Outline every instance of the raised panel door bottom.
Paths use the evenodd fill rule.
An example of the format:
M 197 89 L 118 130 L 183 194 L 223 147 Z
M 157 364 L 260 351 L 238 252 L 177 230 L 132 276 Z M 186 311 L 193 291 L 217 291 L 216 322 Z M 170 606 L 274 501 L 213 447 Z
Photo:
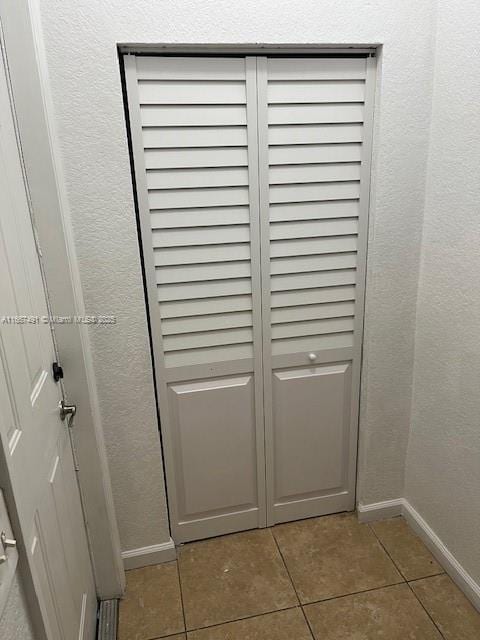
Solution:
M 172 524 L 177 533 L 175 537 L 177 541 L 227 533 L 238 529 L 258 527 L 257 463 L 257 446 L 253 375 L 246 375 L 173 384 L 169 385 L 169 403 L 174 459 L 175 486 L 177 499 L 177 522 Z
M 350 508 L 354 498 L 348 491 L 348 481 L 351 410 L 351 362 L 345 362 L 311 367 L 274 371 L 273 377 L 274 496 L 273 519 L 277 522 L 325 514 Z

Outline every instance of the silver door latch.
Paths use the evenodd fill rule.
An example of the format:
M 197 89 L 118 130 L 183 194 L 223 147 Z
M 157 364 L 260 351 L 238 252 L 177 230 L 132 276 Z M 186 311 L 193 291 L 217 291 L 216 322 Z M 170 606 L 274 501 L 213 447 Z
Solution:
M 0 565 L 7 561 L 7 557 L 6 552 L 8 548 L 16 548 L 17 544 L 16 540 L 12 538 L 8 538 L 6 532 L 2 531 L 0 534 L 0 542 L 3 548 L 0 554 Z
M 0 541 L 5 551 L 8 548 L 16 548 L 17 544 L 16 540 L 12 538 L 12 539 L 8 538 L 6 532 L 2 531 L 0 535 Z
M 64 401 L 65 400 L 61 400 L 59 407 L 60 417 L 63 422 L 68 417 L 66 416 L 71 416 L 71 419 L 75 416 L 77 408 L 76 405 L 66 405 Z

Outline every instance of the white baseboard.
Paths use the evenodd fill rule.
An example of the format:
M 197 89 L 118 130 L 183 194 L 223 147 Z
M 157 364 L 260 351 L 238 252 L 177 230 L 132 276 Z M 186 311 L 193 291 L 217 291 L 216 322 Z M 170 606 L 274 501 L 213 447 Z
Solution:
M 138 568 L 149 565 L 153 565 L 171 561 L 176 559 L 176 550 L 174 542 L 170 537 L 168 542 L 122 552 L 122 556 L 124 567 L 126 570 Z
M 465 594 L 476 608 L 480 612 L 480 586 L 461 565 L 433 530 L 417 511 L 412 507 L 408 501 L 404 500 L 403 511 L 403 515 L 411 527 L 424 542 L 437 560 L 457 585 Z
M 480 586 L 461 565 L 430 526 L 405 498 L 398 499 L 366 505 L 358 505 L 357 511 L 359 520 L 364 523 L 396 516 L 403 515 L 410 526 L 423 541 L 446 572 L 480 612 Z
M 358 518 L 360 522 L 365 523 L 389 518 L 402 515 L 403 511 L 403 505 L 404 501 L 403 498 L 396 499 L 365 505 L 358 504 L 357 509 Z

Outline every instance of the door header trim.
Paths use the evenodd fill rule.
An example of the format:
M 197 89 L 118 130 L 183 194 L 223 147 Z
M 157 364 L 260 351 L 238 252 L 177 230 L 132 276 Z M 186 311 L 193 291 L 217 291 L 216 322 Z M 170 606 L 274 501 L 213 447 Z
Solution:
M 234 44 L 201 44 L 143 43 L 118 43 L 119 54 L 152 55 L 174 55 L 193 56 L 200 55 L 255 56 L 313 56 L 317 57 L 344 56 L 352 57 L 357 56 L 365 57 L 376 54 L 377 49 L 382 45 L 380 43 L 364 44 L 346 44 L 342 45 L 328 44 L 262 44 L 256 43 Z

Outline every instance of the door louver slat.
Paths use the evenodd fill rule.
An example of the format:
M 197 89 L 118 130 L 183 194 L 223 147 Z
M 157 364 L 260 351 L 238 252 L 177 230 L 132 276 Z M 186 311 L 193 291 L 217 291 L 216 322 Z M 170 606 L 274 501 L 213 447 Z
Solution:
M 339 200 L 321 201 L 298 203 L 294 205 L 286 204 L 275 204 L 270 206 L 270 221 L 275 222 L 300 220 L 319 219 L 325 218 L 358 217 L 359 213 L 359 204 L 357 199 L 340 199 Z
M 138 80 L 173 80 L 177 81 L 186 80 L 224 80 L 229 81 L 245 79 L 245 59 L 224 58 L 180 57 L 170 57 L 165 60 L 154 56 L 138 56 L 136 60 L 136 76 Z
M 308 237 L 306 238 L 279 240 L 272 241 L 270 245 L 270 258 L 309 255 L 317 255 L 327 253 L 349 252 L 356 251 L 357 245 L 357 235 L 343 235 L 345 236 L 320 237 L 312 239 Z
M 320 319 L 300 321 L 291 321 L 287 323 L 279 323 L 272 327 L 272 341 L 279 338 L 298 337 L 312 335 L 312 336 L 336 333 L 353 332 L 353 316 L 347 317 Z
M 243 261 L 233 262 L 185 266 L 163 267 L 156 270 L 157 280 L 157 284 L 178 283 L 183 283 L 199 281 L 204 281 L 224 279 L 232 279 L 250 277 L 251 273 L 249 261 Z
M 304 164 L 311 163 L 315 164 L 324 163 L 332 164 L 338 162 L 359 162 L 361 159 L 361 144 L 353 143 L 344 143 L 340 140 L 335 140 L 334 136 L 335 132 L 331 132 L 331 137 L 335 144 L 315 144 L 310 140 L 302 143 L 294 142 L 297 138 L 294 131 L 290 130 L 289 135 L 292 137 L 287 137 L 288 133 L 284 131 L 285 141 L 283 144 L 271 145 L 269 157 L 270 165 L 275 165 Z
M 236 81 L 226 80 L 219 81 L 197 80 L 190 79 L 185 81 L 177 80 L 139 80 L 138 91 L 140 105 L 181 104 L 179 105 L 194 104 L 204 105 L 209 104 L 245 104 L 246 100 L 245 81 L 240 80 Z
M 152 210 L 150 220 L 152 230 L 161 229 L 191 227 L 224 226 L 228 226 L 238 224 L 249 225 L 249 209 L 247 204 L 234 207 L 195 208 L 167 210 Z
M 325 303 L 321 305 L 313 304 L 305 306 L 299 305 L 283 308 L 272 308 L 271 319 L 272 325 L 287 322 L 295 322 L 307 320 L 313 320 L 327 318 L 354 316 L 355 306 L 353 301 L 348 301 L 342 300 L 341 302 Z
M 355 286 L 341 285 L 343 286 L 334 286 L 327 288 L 320 288 L 304 290 L 284 291 L 272 292 L 271 299 L 271 309 L 289 307 L 294 307 L 298 305 L 308 305 L 321 304 L 334 301 L 344 302 L 345 301 L 355 300 Z
M 160 122 L 165 127 L 217 126 L 231 126 L 246 125 L 246 110 L 244 106 L 240 105 L 170 105 L 160 106 L 144 105 L 140 111 L 141 123 L 144 127 L 158 127 Z
M 159 301 L 168 301 L 192 299 L 211 298 L 242 294 L 251 294 L 251 284 L 248 278 L 235 280 L 224 280 L 196 283 L 164 284 L 158 287 L 158 297 Z
M 281 125 L 300 124 L 308 124 L 319 125 L 333 123 L 359 123 L 363 122 L 364 114 L 363 105 L 360 103 L 340 103 L 336 104 L 307 104 L 301 105 L 277 104 L 269 106 L 269 124 Z
M 164 248 L 154 248 L 154 252 L 153 257 L 155 266 L 210 263 L 241 260 L 248 260 L 250 257 L 250 248 L 247 240 L 246 242 L 226 244 L 191 246 L 186 247 L 182 246 L 176 246 Z
M 202 168 L 207 167 L 211 168 L 220 167 L 239 167 L 248 165 L 247 151 L 246 147 L 234 146 L 225 146 L 223 147 L 199 147 L 193 148 L 183 147 L 179 149 L 172 148 L 158 149 L 147 149 L 145 152 L 145 164 L 147 170 L 175 168 L 179 169 L 184 168 Z
M 243 147 L 247 146 L 247 135 L 246 126 L 223 126 L 212 127 L 204 126 L 190 127 L 186 126 L 182 127 L 145 127 L 143 130 L 143 141 L 145 149 L 189 148 L 216 147 Z
M 271 278 L 271 291 L 281 291 L 305 289 L 343 285 L 355 283 L 355 278 L 356 274 L 354 269 L 341 269 L 334 271 L 326 271 L 280 275 L 273 275 Z
M 315 124 L 293 125 L 270 125 L 268 132 L 268 142 L 270 146 L 280 145 L 284 146 L 303 145 L 307 145 L 306 149 L 308 150 L 308 145 L 329 144 L 332 148 L 332 145 L 348 143 L 357 143 L 362 142 L 363 136 L 363 127 L 360 123 L 348 124 L 341 123 L 339 124 Z M 302 152 L 302 147 L 296 151 Z
M 365 58 L 360 58 L 356 59 L 352 58 L 330 58 L 326 64 L 319 64 L 318 58 L 302 58 L 301 63 L 295 58 L 288 59 L 289 58 L 268 58 L 268 78 L 272 81 L 288 80 L 301 81 L 312 80 L 316 81 L 325 80 L 338 80 L 349 81 L 360 80 L 364 81 L 366 77 L 365 68 Z
M 165 353 L 165 364 L 167 368 L 191 366 L 193 362 L 195 365 L 207 364 L 213 361 L 218 362 L 230 361 L 233 359 L 237 360 L 251 359 L 253 356 L 253 347 L 250 341 L 248 344 L 229 344 L 225 346 L 210 346 L 206 348 L 201 348 L 173 351 Z
M 347 333 L 332 334 L 300 337 L 277 339 L 272 341 L 272 356 L 285 355 L 291 353 L 307 351 L 307 350 L 318 351 L 328 349 L 333 349 L 348 348 L 353 346 L 353 332 L 345 332 Z
M 343 181 L 339 180 L 337 184 L 333 182 L 306 184 L 293 184 L 271 185 L 270 190 L 270 203 L 274 204 L 287 203 L 314 202 L 328 200 L 357 199 L 360 195 L 360 185 L 359 181 Z
M 307 257 L 303 256 L 282 258 L 273 258 L 271 261 L 271 274 L 289 274 L 307 272 L 352 268 L 356 266 L 356 252 L 345 252 L 345 253 L 317 255 Z
M 162 319 L 175 318 L 180 323 L 183 318 L 189 318 L 193 316 L 199 316 L 220 313 L 231 313 L 237 311 L 252 310 L 252 301 L 250 295 L 231 295 L 231 296 L 219 298 L 215 300 L 215 305 L 213 306 L 210 300 L 196 299 L 177 301 L 164 302 L 160 307 L 160 315 Z M 171 324 L 168 323 L 169 331 L 171 331 Z
M 269 104 L 299 104 L 344 103 L 363 103 L 364 99 L 364 81 L 360 80 L 346 80 L 342 82 L 312 79 L 308 81 L 298 80 L 274 80 L 270 74 L 268 89 L 268 100 Z
M 247 311 L 245 312 L 236 312 L 217 314 L 213 314 L 204 316 L 200 315 L 180 318 L 168 319 L 163 319 L 163 336 L 199 332 L 206 330 L 211 331 L 215 329 L 224 329 L 251 326 L 252 320 L 252 313 Z
M 344 163 L 328 164 L 288 164 L 271 166 L 270 171 L 270 185 L 315 183 L 356 181 L 360 179 L 360 163 L 356 162 L 349 162 L 345 161 Z
M 152 170 L 147 173 L 147 187 L 150 189 L 169 189 L 207 187 L 228 187 L 248 185 L 248 172 L 246 168 L 214 168 L 174 169 Z
M 172 229 L 154 230 L 152 234 L 153 247 L 173 247 L 202 246 L 213 244 L 247 243 L 250 239 L 249 229 L 248 226 L 239 225 L 231 227 L 215 227 L 211 228 L 205 227 Z
M 356 234 L 358 230 L 358 222 L 356 218 L 342 218 L 338 220 L 330 219 L 299 221 L 293 221 L 271 222 L 270 241 L 283 240 L 292 240 L 302 238 L 313 238 L 317 237 L 322 238 L 329 236 L 339 236 Z

